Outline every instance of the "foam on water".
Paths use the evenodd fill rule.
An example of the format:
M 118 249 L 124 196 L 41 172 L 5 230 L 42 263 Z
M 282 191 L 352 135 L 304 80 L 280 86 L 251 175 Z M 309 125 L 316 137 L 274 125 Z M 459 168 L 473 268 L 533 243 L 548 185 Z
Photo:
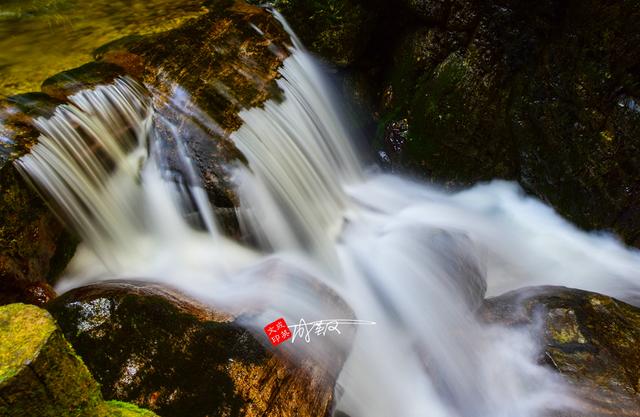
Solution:
M 288 320 L 334 318 L 346 311 L 327 301 L 327 290 L 339 295 L 356 319 L 375 321 L 377 325 L 358 328 L 354 340 L 317 338 L 307 346 L 290 344 L 289 351 L 312 355 L 322 365 L 341 352 L 350 354 L 338 377 L 337 408 L 352 416 L 530 417 L 543 415 L 550 409 L 573 405 L 565 386 L 549 371 L 535 363 L 539 348 L 527 334 L 479 323 L 472 312 L 486 296 L 529 285 L 547 284 L 564 285 L 630 298 L 637 296 L 640 255 L 610 236 L 581 232 L 539 201 L 525 196 L 515 184 L 495 180 L 454 194 L 397 176 L 368 172 L 359 158 L 326 83 L 310 57 L 298 43 L 283 66 L 278 84 L 285 96 L 282 102 L 269 101 L 263 107 L 240 112 L 244 124 L 231 138 L 248 159 L 248 165 L 237 167 L 235 176 L 241 204 L 239 214 L 242 226 L 260 244 L 257 249 L 246 247 L 220 234 L 190 162 L 187 148 L 181 148 L 184 174 L 199 211 L 208 230 L 196 230 L 185 219 L 185 188 L 162 178 L 162 152 L 153 152 L 159 112 L 152 107 L 148 90 L 127 79 L 76 95 L 50 119 L 37 120 L 42 136 L 30 154 L 17 163 L 85 240 L 67 271 L 61 290 L 104 278 L 145 278 L 170 284 L 205 301 L 235 309 L 250 306 L 254 313 L 245 325 L 258 330 L 281 315 Z M 187 93 L 176 89 L 173 103 L 190 103 Z M 168 129 L 181 147 L 179 131 Z

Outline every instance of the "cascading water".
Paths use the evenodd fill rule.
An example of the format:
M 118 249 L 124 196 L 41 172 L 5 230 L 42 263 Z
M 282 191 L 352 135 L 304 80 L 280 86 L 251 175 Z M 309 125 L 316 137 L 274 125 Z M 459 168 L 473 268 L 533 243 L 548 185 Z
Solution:
M 85 244 L 68 270 L 63 288 L 105 278 L 147 278 L 170 284 L 217 306 L 250 306 L 254 311 L 245 324 L 257 330 L 280 315 L 290 321 L 339 318 L 347 312 L 326 301 L 327 290 L 342 298 L 355 318 L 376 322 L 375 326 L 359 327 L 353 340 L 317 338 L 308 345 L 289 345 L 290 352 L 313 356 L 320 364 L 334 354 L 350 353 L 338 377 L 339 397 L 336 408 L 352 416 L 540 417 L 552 409 L 575 406 L 569 391 L 548 370 L 536 364 L 537 348 L 527 334 L 479 323 L 472 313 L 485 296 L 533 284 L 567 285 L 633 299 L 636 295 L 640 255 L 608 236 L 582 233 L 540 202 L 524 196 L 514 184 L 498 181 L 453 194 L 399 177 L 367 172 L 358 158 L 326 84 L 309 56 L 298 43 L 284 63 L 278 83 L 285 100 L 240 112 L 244 125 L 230 137 L 249 162 L 235 170 L 241 224 L 261 247 L 250 250 L 220 234 L 176 129 L 172 130 L 183 161 L 186 188 L 162 175 L 163 157 L 154 138 L 157 123 L 172 124 L 157 117 L 148 91 L 127 78 L 71 97 L 71 105 L 61 106 L 52 118 L 37 120 L 42 136 L 30 154 L 17 164 L 82 236 Z M 184 218 L 192 205 L 193 200 L 207 230 L 194 229 Z M 184 91 L 176 90 L 181 103 L 189 101 Z M 285 281 L 272 279 L 274 274 L 288 277 Z

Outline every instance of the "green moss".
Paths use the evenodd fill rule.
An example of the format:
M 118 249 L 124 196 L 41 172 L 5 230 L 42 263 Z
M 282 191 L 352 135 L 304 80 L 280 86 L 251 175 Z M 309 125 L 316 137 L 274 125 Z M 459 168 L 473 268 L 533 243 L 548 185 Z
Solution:
M 98 409 L 91 417 L 157 417 L 157 415 L 150 411 L 139 408 L 135 405 L 118 401 L 107 401 L 100 407 Z
M 46 311 L 33 306 L 22 304 L 12 304 L 0 307 L 0 384 L 16 375 L 36 357 L 56 328 L 54 320 Z

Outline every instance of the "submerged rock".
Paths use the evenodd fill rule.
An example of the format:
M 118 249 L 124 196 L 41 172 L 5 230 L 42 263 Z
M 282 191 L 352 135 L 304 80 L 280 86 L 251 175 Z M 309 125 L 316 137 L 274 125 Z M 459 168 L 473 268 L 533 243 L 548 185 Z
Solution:
M 409 30 L 396 52 L 385 89 L 385 102 L 381 117 L 382 147 L 395 168 L 406 169 L 451 185 L 464 185 L 495 178 L 514 179 L 580 226 L 591 229 L 612 229 L 631 244 L 640 245 L 639 189 L 640 165 L 637 159 L 640 136 L 640 50 L 640 33 L 634 23 L 640 18 L 638 2 L 542 1 L 537 3 L 453 0 L 433 1 L 406 0 L 425 22 L 419 27 Z M 403 124 L 407 127 L 400 136 L 396 127 Z
M 44 310 L 33 306 L 21 304 L 11 304 L 0 308 L 0 417 L 87 417 L 128 416 L 154 417 L 153 413 L 141 410 L 134 406 L 120 403 L 104 403 L 97 384 L 81 360 L 64 338 L 51 315 Z
M 517 290 L 498 297 L 488 299 L 479 314 L 488 322 L 529 328 L 540 340 L 544 351 L 542 361 L 559 372 L 575 392 L 583 409 L 564 413 L 563 416 L 606 416 L 613 415 L 640 416 L 640 309 L 615 299 L 599 294 L 562 287 L 531 287 Z
M 168 417 L 229 416 L 323 416 L 330 412 L 333 395 L 333 380 L 328 369 L 320 369 L 308 361 L 296 364 L 273 350 L 269 350 L 249 332 L 240 327 L 233 316 L 210 309 L 172 290 L 153 284 L 139 282 L 113 281 L 75 289 L 54 300 L 48 307 L 57 320 L 73 346 L 84 357 L 88 367 L 100 383 L 105 398 L 129 401 Z M 333 366 L 338 370 L 344 358 L 335 357 Z

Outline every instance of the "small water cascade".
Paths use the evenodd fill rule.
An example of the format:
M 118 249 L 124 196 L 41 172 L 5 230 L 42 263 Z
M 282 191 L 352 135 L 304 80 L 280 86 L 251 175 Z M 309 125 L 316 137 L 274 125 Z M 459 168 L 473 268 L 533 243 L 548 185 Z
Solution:
M 377 324 L 359 327 L 352 341 L 345 338 L 316 338 L 309 344 L 290 344 L 285 348 L 297 355 L 312 355 L 320 364 L 338 353 L 350 355 L 338 378 L 337 409 L 353 417 L 423 416 L 438 417 L 535 417 L 554 409 L 575 406 L 569 391 L 552 373 L 537 364 L 538 347 L 527 333 L 481 324 L 472 314 L 485 297 L 528 285 L 553 284 L 598 291 L 629 299 L 637 296 L 640 255 L 609 236 L 581 232 L 537 200 L 527 197 L 512 183 L 496 181 L 453 193 L 397 176 L 376 173 L 363 166 L 328 85 L 311 58 L 297 42 L 277 81 L 285 99 L 240 112 L 244 125 L 230 137 L 249 163 L 235 167 L 240 223 L 259 245 L 251 248 L 221 235 L 178 130 L 172 129 L 182 164 L 183 182 L 168 181 L 154 131 L 160 123 L 171 128 L 171 121 L 159 117 L 148 89 L 127 78 L 75 95 L 50 118 L 37 120 L 42 135 L 38 144 L 17 165 L 85 241 L 66 273 L 62 289 L 105 278 L 147 279 L 167 283 L 216 306 L 250 306 L 252 311 L 245 324 L 259 333 L 265 324 L 280 316 L 292 323 L 304 319 L 356 318 Z M 194 227 L 184 217 L 195 209 L 205 227 Z M 172 103 L 189 103 L 187 92 L 175 90 Z M 327 301 L 327 293 L 338 294 L 348 310 Z

